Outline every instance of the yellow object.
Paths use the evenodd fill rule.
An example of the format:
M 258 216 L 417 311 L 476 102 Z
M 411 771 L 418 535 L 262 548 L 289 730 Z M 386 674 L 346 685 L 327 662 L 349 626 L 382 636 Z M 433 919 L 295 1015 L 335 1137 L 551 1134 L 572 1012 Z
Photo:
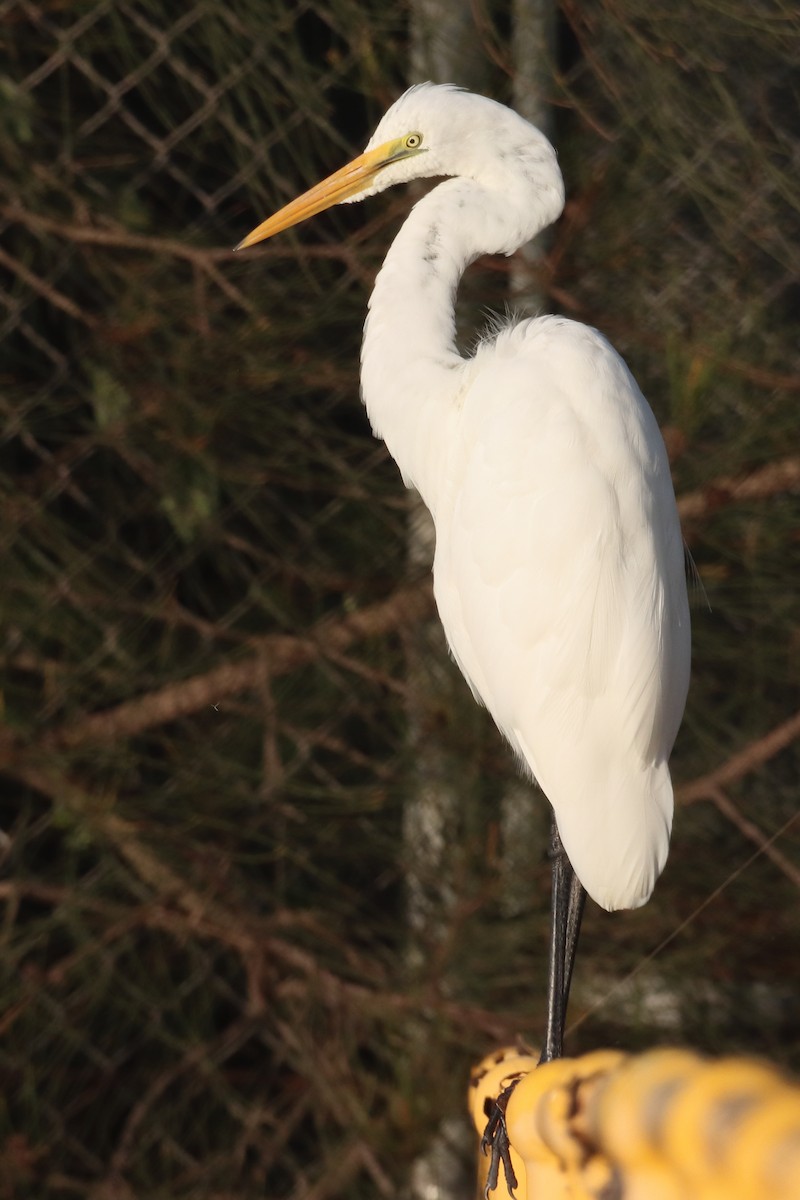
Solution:
M 506 1112 L 506 1125 L 511 1145 L 523 1161 L 529 1196 L 538 1200 L 543 1197 L 561 1200 L 587 1196 L 580 1181 L 588 1161 L 586 1145 L 571 1121 L 579 1090 L 592 1084 L 619 1064 L 624 1056 L 617 1051 L 601 1051 L 576 1059 L 564 1058 L 544 1064 L 528 1074 L 519 1084 L 510 1098 Z M 596 1181 L 601 1184 L 610 1182 L 607 1176 Z
M 702 1060 L 692 1053 L 675 1050 L 659 1050 L 628 1060 L 623 1069 L 609 1075 L 603 1087 L 598 1089 L 585 1116 L 588 1137 L 601 1143 L 603 1154 L 625 1180 L 628 1193 L 625 1200 L 684 1200 L 684 1186 L 675 1169 L 664 1156 L 656 1134 L 656 1121 L 660 1112 L 701 1066 Z
M 519 1180 L 517 1200 L 605 1200 L 609 1195 L 631 1200 L 800 1200 L 800 1088 L 767 1064 L 745 1059 L 724 1059 L 713 1063 L 685 1050 L 660 1050 L 630 1057 L 615 1051 L 600 1051 L 575 1059 L 562 1059 L 536 1067 L 534 1058 L 505 1051 L 487 1058 L 475 1074 L 470 1109 L 478 1132 L 482 1132 L 494 1098 L 516 1074 L 519 1081 L 507 1102 L 505 1117 L 514 1168 Z M 494 1200 L 506 1200 L 505 1178 L 502 1174 Z M 481 1173 L 481 1193 L 486 1180 L 487 1159 Z

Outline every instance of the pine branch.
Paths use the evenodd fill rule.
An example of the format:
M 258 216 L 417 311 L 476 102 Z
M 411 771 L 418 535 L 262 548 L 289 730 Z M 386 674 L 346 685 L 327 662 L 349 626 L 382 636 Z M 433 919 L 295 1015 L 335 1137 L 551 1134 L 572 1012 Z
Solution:
M 198 938 L 216 941 L 239 956 L 247 978 L 248 1009 L 251 1015 L 264 1011 L 266 1003 L 260 983 L 271 958 L 280 964 L 283 977 L 278 990 L 287 997 L 304 995 L 308 987 L 330 1007 L 357 1006 L 366 1011 L 416 1012 L 421 997 L 395 989 L 371 955 L 359 954 L 349 945 L 346 978 L 321 963 L 320 958 L 293 940 L 275 935 L 280 926 L 296 927 L 309 919 L 305 914 L 283 909 L 266 917 L 254 911 L 228 906 L 216 897 L 202 895 L 142 840 L 138 826 L 113 813 L 114 797 L 96 794 L 60 773 L 43 767 L 17 766 L 9 773 L 85 822 L 98 837 L 105 838 L 153 894 L 154 901 L 134 909 L 125 908 L 102 935 L 106 940 L 138 926 L 170 933 L 178 939 Z M 435 991 L 426 993 L 422 1002 L 428 1011 L 461 1027 L 502 1041 L 512 1038 L 517 1033 L 518 1018 L 451 1000 Z M 114 915 L 114 905 L 107 900 L 97 907 L 89 897 L 71 896 L 66 888 L 43 890 L 37 882 L 0 882 L 0 898 L 14 902 L 27 895 L 60 906 L 71 900 L 107 919 Z M 37 987 L 0 1021 L 0 1031 L 5 1034 L 39 992 Z M 72 955 L 49 968 L 48 981 L 54 984 L 64 979 L 72 964 Z M 316 929 L 318 939 L 324 939 L 324 930 Z M 353 970 L 361 977 L 359 982 L 352 981 Z
M 430 580 L 419 583 L 398 589 L 387 599 L 355 612 L 323 620 L 304 639 L 287 635 L 268 635 L 253 642 L 254 653 L 240 661 L 225 661 L 210 671 L 178 682 L 52 731 L 37 742 L 37 755 L 98 742 L 107 742 L 135 735 L 217 704 L 223 699 L 260 686 L 266 674 L 275 677 L 329 655 L 335 658 L 357 642 L 386 634 L 423 619 L 434 611 Z M 20 747 L 7 739 L 5 746 L 6 762 L 20 752 Z

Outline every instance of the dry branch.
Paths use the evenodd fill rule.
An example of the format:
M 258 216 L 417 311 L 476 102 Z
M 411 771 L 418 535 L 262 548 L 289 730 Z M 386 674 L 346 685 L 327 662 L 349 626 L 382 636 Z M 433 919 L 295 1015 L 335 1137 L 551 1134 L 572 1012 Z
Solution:
M 0 264 L 4 266 L 39 295 L 55 308 L 60 310 L 91 328 L 96 324 L 96 318 L 82 309 L 71 299 L 58 290 L 50 283 L 33 272 L 21 262 L 0 248 Z
M 800 493 L 800 456 L 788 456 L 743 476 L 722 477 L 711 481 L 708 486 L 700 490 L 684 495 L 678 499 L 678 510 L 682 519 L 698 519 L 709 515 L 725 505 L 766 499 L 782 493 Z
M 722 789 L 717 789 L 709 796 L 715 805 L 723 815 L 735 825 L 746 838 L 754 843 L 790 880 L 796 887 L 800 888 L 800 871 L 763 833 L 756 824 L 742 814 Z
M 800 711 L 764 736 L 753 741 L 729 758 L 713 771 L 676 789 L 676 801 L 681 804 L 687 804 L 702 800 L 714 800 L 716 793 L 761 767 L 800 737 Z
M 333 1010 L 355 1006 L 366 1012 L 416 1012 L 420 1004 L 431 1013 L 458 1026 L 502 1041 L 516 1034 L 517 1020 L 474 1005 L 450 1000 L 436 989 L 421 996 L 396 991 L 372 956 L 360 955 L 350 946 L 346 979 L 323 965 L 314 954 L 275 933 L 284 924 L 294 927 L 309 919 L 300 913 L 282 912 L 265 917 L 239 908 L 229 908 L 217 898 L 203 895 L 161 860 L 156 852 L 144 844 L 134 824 L 109 811 L 114 798 L 97 795 L 57 773 L 42 768 L 22 768 L 13 772 L 19 779 L 81 818 L 100 836 L 106 838 L 158 900 L 123 913 L 104 938 L 139 926 L 171 933 L 182 942 L 191 937 L 213 940 L 239 955 L 248 978 L 249 1013 L 263 1012 L 265 1003 L 260 985 L 271 962 L 279 966 L 281 978 L 275 989 L 288 999 L 304 995 L 311 980 L 316 994 Z M 0 899 L 14 900 L 17 895 L 36 895 L 40 900 L 61 904 L 68 898 L 60 889 L 45 893 L 36 885 L 10 884 L 0 889 Z M 5 1017 L 4 1029 L 20 1016 L 29 1001 L 25 1000 Z M 53 968 L 53 979 L 66 977 L 70 961 Z M 106 902 L 97 911 L 99 915 L 113 916 L 113 907 Z M 363 982 L 353 982 L 354 970 Z
M 330 654 L 338 655 L 360 640 L 383 635 L 429 616 L 434 609 L 430 580 L 398 589 L 388 599 L 353 613 L 323 620 L 304 638 L 282 635 L 269 635 L 254 642 L 255 654 L 241 661 L 228 661 L 208 672 L 174 684 L 54 731 L 40 741 L 40 747 L 49 752 L 63 748 L 72 748 L 98 741 L 109 741 L 138 734 L 216 704 L 227 697 L 262 686 L 265 669 L 272 678 Z
M 184 260 L 212 277 L 234 299 L 245 307 L 251 307 L 242 294 L 217 273 L 216 266 L 234 260 L 236 253 L 232 248 L 201 246 L 177 239 L 134 233 L 124 227 L 102 228 L 93 225 L 69 223 L 24 210 L 17 205 L 0 205 L 0 216 L 10 222 L 19 222 L 32 231 L 52 235 L 69 242 L 117 251 L 131 251 Z M 303 257 L 314 259 L 338 259 L 367 287 L 371 286 L 374 274 L 366 269 L 349 243 L 307 245 L 303 247 Z M 295 244 L 277 241 L 266 247 L 259 246 L 254 253 L 260 258 L 276 260 L 298 257 Z M 383 226 L 385 218 L 370 222 L 362 234 L 365 241 L 377 225 Z M 237 261 L 244 261 L 240 253 Z
M 434 608 L 428 580 L 399 589 L 389 598 L 358 613 L 325 620 L 305 638 L 272 634 L 253 642 L 254 655 L 240 662 L 225 662 L 210 671 L 121 704 L 113 709 L 92 715 L 47 735 L 40 744 L 48 750 L 75 747 L 94 741 L 107 741 L 135 734 L 185 716 L 259 685 L 265 670 L 275 677 L 312 661 L 319 655 L 327 655 L 333 660 L 354 643 L 365 637 L 377 636 L 428 617 Z M 679 497 L 678 506 L 681 519 L 701 519 L 727 504 L 766 499 L 779 493 L 800 491 L 800 456 L 787 456 L 745 476 L 719 477 L 703 489 Z M 348 670 L 355 667 L 348 659 Z M 392 686 L 384 677 L 383 685 Z

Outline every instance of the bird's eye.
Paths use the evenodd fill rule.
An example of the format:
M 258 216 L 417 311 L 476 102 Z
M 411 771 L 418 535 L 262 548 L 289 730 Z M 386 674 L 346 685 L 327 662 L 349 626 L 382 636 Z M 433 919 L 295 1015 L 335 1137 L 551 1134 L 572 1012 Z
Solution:
M 422 134 L 415 132 L 407 135 L 404 140 L 405 149 L 415 149 L 419 147 L 422 141 Z

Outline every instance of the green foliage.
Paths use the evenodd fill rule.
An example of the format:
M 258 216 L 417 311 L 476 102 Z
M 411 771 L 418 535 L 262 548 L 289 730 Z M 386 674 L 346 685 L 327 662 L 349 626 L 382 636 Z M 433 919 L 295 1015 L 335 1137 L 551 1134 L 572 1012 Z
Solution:
M 253 224 L 363 145 L 377 116 L 405 84 L 411 17 L 404 5 L 236 0 L 174 7 L 160 1 L 2 6 L 6 69 L 0 83 L 3 363 L 0 368 L 3 591 L 0 755 L 3 897 L 0 1193 L 16 1198 L 392 1196 L 443 1114 L 461 1111 L 467 1067 L 496 1040 L 538 1035 L 544 988 L 548 877 L 542 841 L 517 865 L 512 913 L 499 813 L 514 765 L 429 632 L 424 570 L 408 563 L 408 501 L 383 448 L 371 438 L 358 398 L 358 343 L 371 276 L 408 200 L 398 195 L 330 212 L 247 257 L 228 251 Z M 570 204 L 541 269 L 548 305 L 600 326 L 626 355 L 668 432 L 687 537 L 711 604 L 695 609 L 694 687 L 673 763 L 686 795 L 669 867 L 650 907 L 624 917 L 588 912 L 575 993 L 575 1048 L 684 1039 L 709 1050 L 759 1051 L 800 1067 L 800 1031 L 788 981 L 798 977 L 798 911 L 797 731 L 766 750 L 759 741 L 793 716 L 800 657 L 797 435 L 797 59 L 800 25 L 791 5 L 681 2 L 662 12 L 642 0 L 562 6 L 552 97 Z M 409 931 L 405 878 L 425 857 L 404 823 L 425 779 L 428 743 L 459 765 L 446 862 L 420 884 L 434 898 L 445 874 L 447 898 L 426 930 Z M 464 340 L 507 298 L 507 263 L 483 263 L 465 287 Z M 514 33 L 486 7 L 479 33 L 498 97 L 509 100 Z M 739 822 L 694 783 L 745 751 L 743 763 L 717 789 L 748 818 Z M 418 660 L 443 664 L 436 691 L 419 681 Z

